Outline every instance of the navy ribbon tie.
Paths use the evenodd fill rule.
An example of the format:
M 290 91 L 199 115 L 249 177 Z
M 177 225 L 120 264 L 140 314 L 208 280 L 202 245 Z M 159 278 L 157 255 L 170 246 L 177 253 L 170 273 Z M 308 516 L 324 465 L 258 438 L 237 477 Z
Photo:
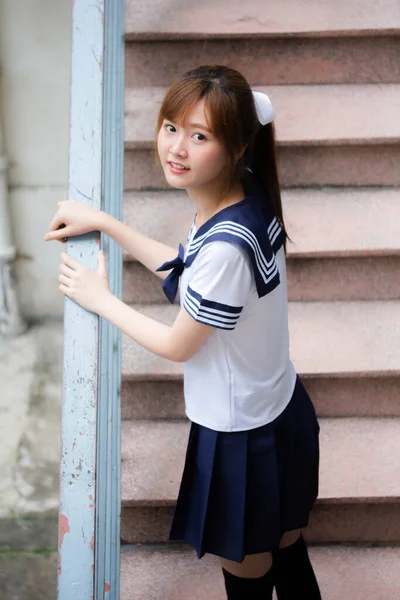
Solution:
M 162 285 L 164 292 L 171 304 L 173 304 L 175 300 L 178 288 L 179 279 L 185 267 L 184 256 L 184 249 L 181 243 L 179 245 L 179 252 L 176 258 L 170 261 L 164 263 L 155 271 L 167 271 L 173 269 L 164 280 Z

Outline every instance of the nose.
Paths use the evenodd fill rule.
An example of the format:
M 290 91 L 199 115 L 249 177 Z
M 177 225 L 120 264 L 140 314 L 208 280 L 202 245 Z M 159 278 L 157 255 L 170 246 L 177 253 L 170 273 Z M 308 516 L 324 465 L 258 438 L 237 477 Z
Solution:
M 171 154 L 175 155 L 176 156 L 187 157 L 187 152 L 185 139 L 184 135 L 176 135 L 174 138 L 174 143 L 171 145 L 170 150 Z

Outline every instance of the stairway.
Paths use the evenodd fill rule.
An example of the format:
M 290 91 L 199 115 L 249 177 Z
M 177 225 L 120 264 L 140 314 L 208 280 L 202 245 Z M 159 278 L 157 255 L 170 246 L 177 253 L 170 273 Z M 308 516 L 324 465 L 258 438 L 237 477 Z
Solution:
M 306 536 L 324 600 L 394 600 L 400 598 L 400 68 L 400 10 L 398 1 L 332 0 L 213 0 L 148 0 L 144 3 L 128 0 L 126 19 L 125 222 L 141 232 L 175 247 L 185 241 L 194 214 L 190 200 L 182 193 L 168 188 L 154 160 L 153 138 L 156 116 L 163 94 L 174 75 L 201 64 L 223 63 L 241 70 L 254 89 L 267 89 L 276 110 L 280 173 L 287 228 L 294 243 L 288 246 L 289 309 L 292 359 L 315 403 L 321 426 L 320 493 Z M 218 560 L 208 554 L 199 562 L 193 550 L 184 545 L 166 543 L 182 470 L 189 424 L 184 415 L 182 365 L 158 358 L 124 337 L 122 361 L 122 447 L 121 600 L 223 600 L 225 596 Z M 180 307 L 167 304 L 159 279 L 124 253 L 123 300 L 163 323 L 171 325 Z

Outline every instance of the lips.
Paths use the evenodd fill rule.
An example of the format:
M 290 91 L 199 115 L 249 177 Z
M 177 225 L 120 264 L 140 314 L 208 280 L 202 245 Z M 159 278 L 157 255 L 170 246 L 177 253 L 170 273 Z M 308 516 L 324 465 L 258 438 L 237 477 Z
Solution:
M 172 169 L 177 170 L 184 171 L 188 171 L 189 169 L 190 168 L 186 167 L 180 163 L 179 163 L 172 161 L 168 161 L 168 163 Z

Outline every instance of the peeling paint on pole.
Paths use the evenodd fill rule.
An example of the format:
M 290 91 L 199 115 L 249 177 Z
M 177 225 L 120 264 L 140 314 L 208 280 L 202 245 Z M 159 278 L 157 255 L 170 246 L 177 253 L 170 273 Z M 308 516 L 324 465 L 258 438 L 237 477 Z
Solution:
M 60 477 L 59 545 L 58 566 L 58 600 L 119 600 L 120 466 L 120 442 L 121 334 L 115 327 L 66 298 L 64 320 L 64 367 Z M 123 221 L 124 30 L 125 0 L 73 0 L 73 43 L 72 47 L 69 197 L 109 213 Z M 95 233 L 68 239 L 67 253 L 90 269 L 96 270 L 99 247 Z M 122 293 L 122 251 L 114 242 L 105 236 L 102 244 L 107 260 L 110 288 L 119 298 Z
M 64 367 L 60 477 L 59 556 L 58 577 L 58 600 L 89 600 L 94 594 L 94 576 L 95 492 L 97 404 L 99 319 L 66 297 L 64 317 Z M 73 4 L 73 24 L 72 47 L 69 185 L 69 198 L 85 203 L 95 208 L 101 208 L 102 150 L 103 71 L 99 66 L 103 63 L 104 26 L 99 14 L 104 15 L 104 0 L 76 0 Z M 98 250 L 94 233 L 69 239 L 66 248 L 68 254 L 91 269 L 96 270 Z

